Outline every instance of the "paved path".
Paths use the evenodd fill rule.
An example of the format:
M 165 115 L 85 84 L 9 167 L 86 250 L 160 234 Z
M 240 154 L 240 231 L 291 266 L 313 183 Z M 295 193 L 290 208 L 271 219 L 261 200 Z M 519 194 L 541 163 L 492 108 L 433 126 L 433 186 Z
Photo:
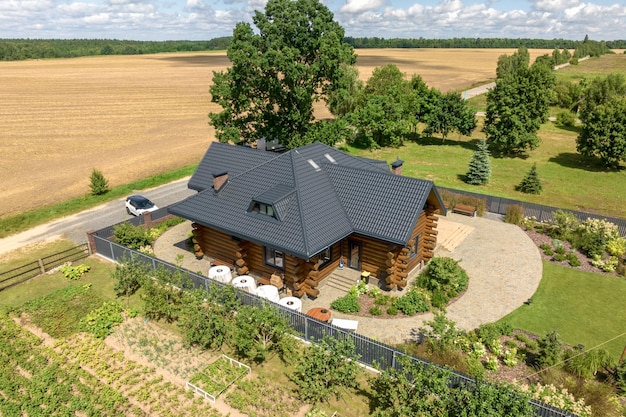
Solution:
M 452 213 L 445 217 L 441 217 L 440 222 L 464 223 L 473 227 L 472 232 L 451 252 L 444 250 L 438 251 L 437 256 L 448 256 L 460 261 L 460 265 L 466 270 L 470 278 L 468 290 L 453 304 L 447 307 L 447 317 L 456 322 L 457 327 L 468 330 L 474 329 L 483 323 L 496 321 L 518 308 L 534 294 L 542 278 L 542 263 L 538 248 L 519 227 L 502 222 L 499 218 L 475 218 Z M 407 318 L 384 319 L 359 317 L 333 312 L 333 318 L 358 319 L 358 333 L 389 343 L 397 343 L 413 339 L 416 330 L 426 321 L 433 320 L 432 312 Z M 190 270 L 207 274 L 209 265 L 207 260 L 198 261 L 182 244 L 190 232 L 190 224 L 184 223 L 172 229 L 157 240 L 155 250 L 157 257 L 173 262 L 178 254 L 183 254 L 183 266 Z M 316 300 L 303 299 L 303 312 L 313 307 L 329 307 L 331 301 L 344 294 L 328 287 L 323 287 L 320 296 Z

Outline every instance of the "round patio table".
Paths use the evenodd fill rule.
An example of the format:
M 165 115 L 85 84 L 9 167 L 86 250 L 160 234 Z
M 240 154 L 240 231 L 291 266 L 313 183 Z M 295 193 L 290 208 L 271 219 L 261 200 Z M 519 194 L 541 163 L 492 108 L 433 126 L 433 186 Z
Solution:
M 327 322 L 330 320 L 331 316 L 331 312 L 330 310 L 326 308 L 316 307 L 317 308 L 312 308 L 307 311 L 307 315 L 323 322 Z

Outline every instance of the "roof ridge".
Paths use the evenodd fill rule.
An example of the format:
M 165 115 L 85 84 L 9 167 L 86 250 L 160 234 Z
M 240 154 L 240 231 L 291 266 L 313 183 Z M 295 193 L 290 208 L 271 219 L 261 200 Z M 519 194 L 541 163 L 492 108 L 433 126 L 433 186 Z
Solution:
M 299 180 L 295 167 L 294 154 L 301 158 L 304 162 L 305 161 L 304 157 L 298 152 L 298 149 L 294 149 L 289 151 L 291 163 L 292 177 L 294 182 L 294 186 L 296 194 L 296 202 L 299 213 L 300 227 L 302 231 L 303 239 L 303 243 L 304 253 L 309 254 L 309 249 L 308 235 L 306 232 L 304 215 L 304 211 L 301 205 L 300 193 Z

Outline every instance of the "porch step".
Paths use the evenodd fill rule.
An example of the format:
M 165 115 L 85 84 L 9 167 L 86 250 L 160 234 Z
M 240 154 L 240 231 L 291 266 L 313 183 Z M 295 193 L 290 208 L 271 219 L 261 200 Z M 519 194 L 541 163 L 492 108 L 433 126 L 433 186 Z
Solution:
M 356 270 L 353 274 L 349 273 L 347 274 L 344 273 L 346 270 L 341 271 L 341 273 L 335 272 L 329 276 L 320 283 L 320 287 L 328 287 L 336 289 L 346 293 L 349 291 L 352 286 L 356 284 L 358 279 L 360 279 L 360 274 Z
M 445 233 L 441 233 L 445 236 L 439 236 L 441 240 L 439 242 L 437 249 L 443 249 L 451 252 L 455 250 L 457 246 L 461 244 L 465 239 L 474 229 L 474 227 L 464 224 L 454 222 L 456 223 L 451 224 L 449 228 L 445 229 Z

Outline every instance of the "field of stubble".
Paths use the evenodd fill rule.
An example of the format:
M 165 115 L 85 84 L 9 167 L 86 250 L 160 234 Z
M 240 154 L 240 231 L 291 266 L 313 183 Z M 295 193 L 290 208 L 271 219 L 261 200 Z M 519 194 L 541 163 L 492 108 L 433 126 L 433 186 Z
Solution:
M 230 64 L 224 52 L 209 52 L 122 56 L 110 56 L 0 63 L 0 138 L 0 218 L 89 193 L 89 177 L 93 168 L 100 169 L 113 186 L 199 162 L 209 143 L 215 139 L 213 130 L 208 124 L 208 113 L 220 110 L 210 99 L 209 88 L 214 70 L 222 70 Z M 465 89 L 475 83 L 494 78 L 497 59 L 500 55 L 513 53 L 514 49 L 374 49 L 357 51 L 360 79 L 367 80 L 374 68 L 390 63 L 396 64 L 408 77 L 419 73 L 428 85 L 444 91 Z M 531 59 L 550 50 L 531 50 Z M 320 108 L 316 113 L 318 117 L 329 117 L 328 112 Z

